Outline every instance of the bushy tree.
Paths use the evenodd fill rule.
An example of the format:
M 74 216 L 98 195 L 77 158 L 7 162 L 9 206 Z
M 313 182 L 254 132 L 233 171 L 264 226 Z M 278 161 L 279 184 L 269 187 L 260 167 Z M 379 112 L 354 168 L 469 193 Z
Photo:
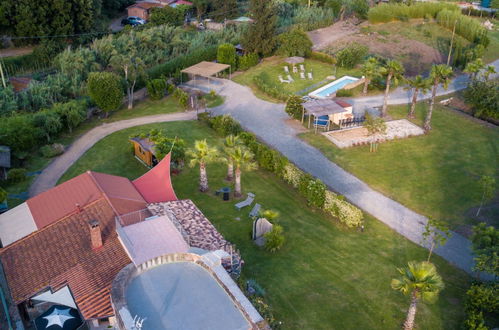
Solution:
M 164 97 L 166 90 L 166 81 L 163 79 L 151 79 L 153 80 L 149 80 L 146 84 L 147 91 L 149 96 L 152 100 L 159 100 Z
M 165 132 L 158 130 L 154 129 L 150 131 L 148 136 L 150 140 L 154 143 L 155 147 L 156 156 L 158 160 L 162 160 L 167 154 L 171 152 L 171 161 L 179 165 L 183 164 L 185 160 L 186 149 L 185 148 L 185 141 L 177 137 L 167 137 Z
M 107 72 L 95 72 L 90 74 L 87 82 L 88 94 L 98 107 L 107 114 L 111 111 L 117 110 L 121 105 L 123 101 L 123 93 L 119 76 L 113 73 Z
M 37 143 L 37 138 L 39 135 L 38 130 L 33 123 L 32 115 L 15 115 L 17 116 L 6 117 L 1 120 L 0 123 L 0 145 L 5 145 L 10 147 L 14 154 L 17 153 L 26 152 L 32 149 Z
M 65 103 L 54 104 L 53 110 L 57 112 L 65 125 L 68 129 L 71 133 L 74 127 L 75 128 L 87 118 L 87 100 L 73 100 Z
M 301 57 L 309 56 L 311 52 L 312 42 L 306 33 L 298 29 L 294 29 L 288 32 L 283 33 L 278 36 L 278 44 L 279 42 L 278 54 L 285 56 L 303 56 Z
M 256 53 L 262 56 L 267 56 L 273 53 L 276 46 L 276 40 L 275 36 L 276 32 L 276 9 L 273 2 L 265 0 L 250 0 L 250 11 L 255 22 L 248 27 L 242 37 L 242 44 L 247 51 L 251 53 Z
M 7 116 L 15 112 L 18 108 L 17 102 L 17 98 L 15 93 L 13 87 L 9 85 L 5 88 L 0 87 L 0 116 Z
M 246 70 L 252 67 L 257 65 L 259 62 L 259 58 L 258 54 L 254 53 L 249 53 L 239 57 L 239 61 L 238 68 L 240 70 Z
M 354 67 L 358 64 L 367 56 L 369 49 L 367 46 L 354 42 L 347 46 L 336 53 L 337 62 L 338 66 L 350 69 Z
M 492 226 L 488 226 L 484 223 L 481 223 L 473 227 L 473 234 L 471 239 L 473 252 L 475 256 L 475 270 L 487 272 L 496 276 L 499 276 L 499 230 L 498 230 Z
M 47 142 L 50 142 L 52 136 L 58 133 L 62 129 L 62 124 L 59 116 L 57 112 L 52 110 L 44 110 L 36 113 L 33 118 L 35 126 L 39 129 L 39 133 L 43 135 L 47 140 Z
M 234 45 L 227 43 L 225 43 L 218 46 L 217 55 L 217 61 L 220 63 L 225 64 L 229 64 L 233 71 L 236 67 L 236 50 Z
M 174 7 L 166 6 L 164 7 L 158 7 L 152 8 L 151 13 L 149 19 L 149 23 L 156 25 L 165 25 L 179 26 L 183 24 L 184 17 L 183 12 Z
M 288 99 L 286 105 L 285 110 L 287 114 L 291 117 L 295 119 L 301 119 L 303 111 L 302 103 L 304 102 L 303 98 L 301 96 L 295 95 L 291 95 Z
M 497 80 L 481 81 L 477 80 L 472 82 L 464 92 L 465 101 L 472 106 L 473 116 L 486 119 L 489 118 L 499 120 L 499 93 L 491 91 L 499 91 L 499 81 Z

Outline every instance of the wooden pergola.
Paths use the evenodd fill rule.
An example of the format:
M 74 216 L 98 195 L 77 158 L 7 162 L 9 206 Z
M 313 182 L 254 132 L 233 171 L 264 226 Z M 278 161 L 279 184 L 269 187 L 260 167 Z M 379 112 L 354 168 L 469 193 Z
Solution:
M 203 61 L 201 62 L 180 71 L 182 72 L 195 77 L 198 76 L 208 78 L 215 76 L 219 76 L 217 75 L 228 68 L 229 70 L 229 80 L 231 76 L 231 66 L 227 64 L 224 64 L 212 62 Z
M 302 119 L 301 121 L 303 124 L 305 115 L 309 116 L 308 117 L 308 128 L 310 128 L 312 115 L 316 119 L 320 118 L 319 117 L 327 115 L 327 116 L 340 113 L 346 112 L 348 111 L 331 99 L 311 99 L 302 104 Z M 328 117 L 327 125 L 327 129 L 329 131 L 330 121 Z M 317 132 L 317 124 L 314 124 L 315 128 L 315 132 Z

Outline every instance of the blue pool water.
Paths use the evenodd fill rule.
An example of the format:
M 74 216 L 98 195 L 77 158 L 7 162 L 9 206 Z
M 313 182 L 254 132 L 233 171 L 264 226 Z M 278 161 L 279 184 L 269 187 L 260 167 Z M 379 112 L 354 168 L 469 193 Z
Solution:
M 347 78 L 343 80 L 333 84 L 327 88 L 319 92 L 315 93 L 314 94 L 321 97 L 326 97 L 334 93 L 338 90 L 342 88 L 346 85 L 357 81 L 359 79 L 355 79 Z

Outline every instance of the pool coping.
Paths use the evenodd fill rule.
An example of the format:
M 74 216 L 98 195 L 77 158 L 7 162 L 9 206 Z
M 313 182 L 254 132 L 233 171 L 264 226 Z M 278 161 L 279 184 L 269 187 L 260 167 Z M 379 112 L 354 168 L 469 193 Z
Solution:
M 348 84 L 341 88 L 339 89 L 343 89 L 347 86 L 351 84 L 356 84 L 363 79 L 363 77 L 359 78 L 354 77 L 350 76 L 347 75 L 333 81 L 309 93 L 308 92 L 308 96 L 320 99 L 326 99 L 335 96 L 336 92 L 330 94 L 326 96 L 322 96 L 318 95 L 317 94 L 330 87 L 333 85 L 343 81 L 347 79 L 351 79 L 355 80 L 352 83 Z

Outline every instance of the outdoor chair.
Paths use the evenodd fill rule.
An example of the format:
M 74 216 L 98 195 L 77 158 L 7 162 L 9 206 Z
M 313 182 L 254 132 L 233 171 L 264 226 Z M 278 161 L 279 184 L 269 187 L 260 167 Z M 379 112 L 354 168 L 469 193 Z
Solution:
M 249 214 L 250 219 L 251 218 L 254 218 L 258 216 L 261 208 L 261 205 L 258 203 L 256 203 Z
M 243 201 L 236 204 L 235 207 L 239 210 L 247 206 L 249 206 L 252 204 L 255 197 L 256 196 L 252 193 L 248 193 L 247 196 L 247 198 Z
M 300 66 L 300 70 L 303 71 L 305 71 L 305 68 L 303 64 L 298 65 Z
M 293 73 L 297 73 L 298 72 L 298 68 L 295 66 L 293 66 Z
M 312 80 L 313 78 L 312 72 L 308 72 L 307 74 L 309 79 Z
M 292 75 L 287 75 L 287 80 L 290 82 L 294 82 L 294 79 L 290 76 Z
M 306 79 L 305 74 L 304 72 L 300 72 L 300 78 L 302 79 Z
M 290 83 L 291 81 L 283 79 L 283 78 L 280 74 L 279 76 L 279 81 L 282 83 Z
M 284 69 L 285 73 L 289 74 L 289 70 L 288 66 L 284 66 Z

